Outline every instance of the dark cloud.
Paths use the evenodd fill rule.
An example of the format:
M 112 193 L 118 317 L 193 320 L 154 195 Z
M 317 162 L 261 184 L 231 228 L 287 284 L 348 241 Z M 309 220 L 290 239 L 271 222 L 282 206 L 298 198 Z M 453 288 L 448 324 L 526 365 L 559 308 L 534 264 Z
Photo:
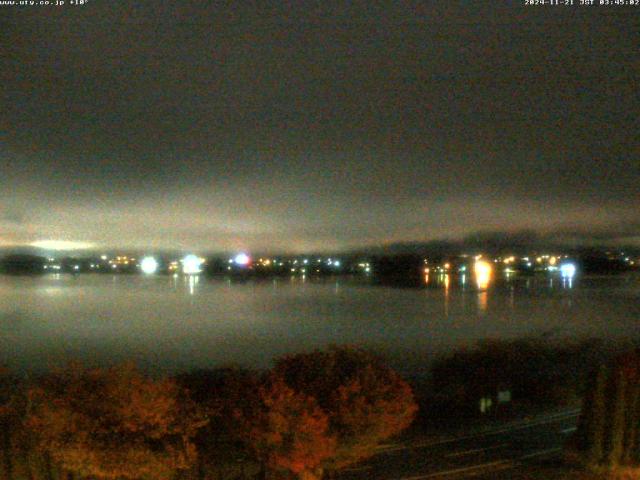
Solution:
M 336 248 L 384 242 L 462 237 L 474 231 L 531 229 L 541 234 L 566 228 L 588 237 L 608 224 L 637 225 L 640 171 L 637 131 L 640 24 L 637 8 L 527 8 L 518 2 L 381 2 L 312 3 L 308 2 L 238 6 L 237 2 L 171 2 L 94 0 L 83 9 L 2 9 L 9 19 L 2 30 L 8 46 L 0 61 L 2 155 L 0 202 L 12 201 L 21 208 L 4 216 L 2 237 L 27 242 L 43 238 L 109 244 L 182 246 L 194 248 Z

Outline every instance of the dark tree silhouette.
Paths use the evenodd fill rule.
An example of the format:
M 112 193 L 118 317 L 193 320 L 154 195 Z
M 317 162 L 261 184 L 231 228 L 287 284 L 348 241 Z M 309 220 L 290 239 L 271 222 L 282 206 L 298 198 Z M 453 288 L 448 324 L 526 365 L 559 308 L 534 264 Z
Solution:
M 592 378 L 584 402 L 578 430 L 570 447 L 577 455 L 581 462 L 591 467 L 607 470 L 632 469 L 637 476 L 640 470 L 640 351 L 619 356 L 608 364 L 601 366 Z

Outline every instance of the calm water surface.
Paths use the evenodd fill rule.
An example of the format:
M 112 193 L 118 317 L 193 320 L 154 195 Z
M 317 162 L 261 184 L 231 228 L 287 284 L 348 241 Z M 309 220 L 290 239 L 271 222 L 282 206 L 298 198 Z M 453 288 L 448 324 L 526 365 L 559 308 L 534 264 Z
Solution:
M 89 364 L 105 364 L 132 359 L 146 368 L 171 371 L 232 364 L 266 368 L 277 355 L 336 344 L 350 343 L 375 348 L 389 356 L 393 364 L 404 371 L 420 367 L 431 355 L 484 338 L 512 338 L 528 335 L 545 334 L 560 338 L 623 338 L 637 335 L 640 316 L 640 275 L 576 278 L 570 286 L 558 278 L 532 277 L 494 284 L 481 293 L 471 286 L 452 281 L 448 288 L 406 289 L 366 285 L 344 279 L 309 281 L 283 279 L 238 283 L 217 279 L 178 277 L 111 276 L 86 274 L 31 277 L 0 276 L 0 362 L 14 369 L 40 370 L 75 358 Z

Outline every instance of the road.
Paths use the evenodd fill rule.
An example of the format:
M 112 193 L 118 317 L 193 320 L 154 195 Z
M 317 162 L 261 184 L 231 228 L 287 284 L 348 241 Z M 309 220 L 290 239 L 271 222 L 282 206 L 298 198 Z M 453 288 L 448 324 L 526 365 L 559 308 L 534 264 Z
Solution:
M 529 464 L 559 456 L 566 440 L 575 430 L 579 411 L 574 409 L 541 416 L 485 430 L 437 440 L 415 440 L 408 443 L 386 446 L 375 456 L 364 463 L 342 472 L 336 477 L 341 480 L 417 480 L 477 477 L 493 478 L 500 472 L 504 473 L 524 468 Z

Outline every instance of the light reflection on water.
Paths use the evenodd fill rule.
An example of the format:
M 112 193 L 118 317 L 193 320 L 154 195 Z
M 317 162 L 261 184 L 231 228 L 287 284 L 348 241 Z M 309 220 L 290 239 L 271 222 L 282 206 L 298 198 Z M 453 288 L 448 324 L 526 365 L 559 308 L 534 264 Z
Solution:
M 370 286 L 343 279 L 321 280 L 294 278 L 240 283 L 203 277 L 163 276 L 54 275 L 39 277 L 0 277 L 0 362 L 14 368 L 40 369 L 75 358 L 96 365 L 132 359 L 147 367 L 176 370 L 233 363 L 251 366 L 266 366 L 277 355 L 340 343 L 359 344 L 379 350 L 403 366 L 420 363 L 431 352 L 445 350 L 483 338 L 510 338 L 552 331 L 567 337 L 635 336 L 640 312 L 640 275 L 567 279 L 542 277 L 499 278 L 482 290 L 470 278 L 450 274 L 433 276 L 427 287 L 413 289 Z

